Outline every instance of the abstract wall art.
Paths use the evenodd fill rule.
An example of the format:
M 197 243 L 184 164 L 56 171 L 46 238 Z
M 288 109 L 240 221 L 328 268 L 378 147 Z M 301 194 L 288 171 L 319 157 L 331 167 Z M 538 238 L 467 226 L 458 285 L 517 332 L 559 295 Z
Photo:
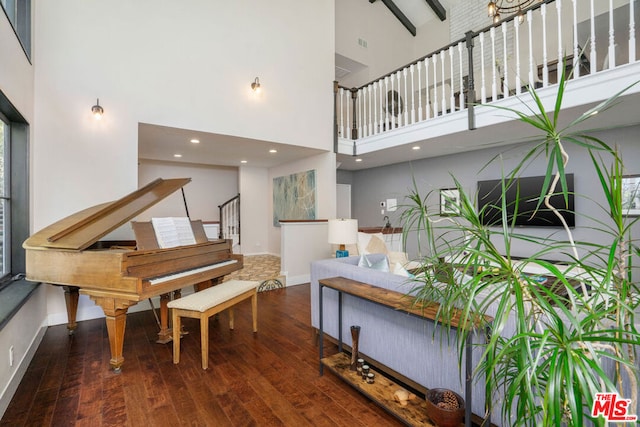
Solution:
M 280 227 L 279 220 L 312 220 L 316 219 L 316 170 L 310 170 L 309 171 L 297 173 L 286 176 L 277 177 L 273 179 L 273 226 Z

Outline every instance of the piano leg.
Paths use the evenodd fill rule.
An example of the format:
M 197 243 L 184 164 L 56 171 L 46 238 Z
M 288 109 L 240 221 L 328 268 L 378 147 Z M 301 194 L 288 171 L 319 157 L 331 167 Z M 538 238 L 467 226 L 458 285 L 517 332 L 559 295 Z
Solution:
M 170 299 L 170 293 L 160 294 L 160 310 L 161 328 L 158 334 L 158 339 L 155 343 L 164 344 L 168 343 L 172 341 L 172 331 L 168 324 L 168 303 Z
M 111 354 L 110 364 L 116 373 L 121 372 L 121 367 L 124 361 L 123 354 L 123 347 L 126 322 L 126 316 L 128 307 L 137 303 L 137 301 L 133 301 L 107 297 L 96 296 L 89 294 L 90 298 L 98 305 L 102 307 L 106 317 L 106 323 L 109 339 Z
M 221 278 L 215 278 L 213 279 L 212 279 L 197 283 L 193 285 L 195 293 L 196 292 L 198 292 L 208 288 L 214 285 L 221 283 Z
M 67 327 L 69 335 L 73 335 L 77 327 L 76 318 L 79 296 L 79 288 L 74 286 L 63 286 L 66 306 L 68 318 L 68 323 Z

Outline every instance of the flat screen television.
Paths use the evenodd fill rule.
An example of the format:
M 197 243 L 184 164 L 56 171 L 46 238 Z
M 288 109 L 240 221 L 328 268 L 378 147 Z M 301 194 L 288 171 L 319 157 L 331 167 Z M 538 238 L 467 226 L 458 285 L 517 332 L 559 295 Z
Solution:
M 541 205 L 539 210 L 532 216 L 538 201 L 544 180 L 544 176 L 535 176 L 533 177 L 522 177 L 512 183 L 506 192 L 507 217 L 510 225 L 517 206 L 517 215 L 515 219 L 515 226 L 561 227 L 563 222 L 550 210 Z M 502 195 L 501 180 L 487 180 L 478 182 L 478 210 L 481 214 L 481 220 L 484 225 L 497 226 L 502 225 L 501 200 Z M 550 198 L 551 205 L 558 209 L 570 228 L 575 226 L 574 201 L 574 174 L 567 174 L 566 179 L 568 190 L 568 203 L 565 203 L 564 197 L 559 193 Z M 560 181 L 555 191 L 560 192 Z

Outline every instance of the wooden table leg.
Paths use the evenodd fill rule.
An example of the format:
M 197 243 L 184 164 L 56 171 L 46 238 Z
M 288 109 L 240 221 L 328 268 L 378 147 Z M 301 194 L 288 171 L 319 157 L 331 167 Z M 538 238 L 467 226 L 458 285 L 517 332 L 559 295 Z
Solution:
M 66 306 L 67 311 L 68 321 L 67 327 L 69 335 L 73 335 L 77 327 L 76 319 L 79 296 L 79 288 L 74 286 L 63 286 Z
M 179 322 L 180 328 L 180 332 L 179 336 L 181 337 L 190 333 L 185 329 L 183 324 Z M 181 298 L 181 289 L 176 289 L 173 294 L 173 300 L 176 300 Z M 176 322 L 172 321 L 171 328 L 172 332 L 175 327 Z M 175 334 L 173 334 L 173 338 L 171 339 L 175 339 Z M 172 316 L 171 319 L 175 319 L 175 316 Z

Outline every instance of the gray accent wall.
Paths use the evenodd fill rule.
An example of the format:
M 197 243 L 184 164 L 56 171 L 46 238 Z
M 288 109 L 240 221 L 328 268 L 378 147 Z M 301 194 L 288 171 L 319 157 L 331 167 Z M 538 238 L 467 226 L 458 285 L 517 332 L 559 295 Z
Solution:
M 533 145 L 529 143 L 505 147 L 487 149 L 397 164 L 352 172 L 352 195 L 353 215 L 362 226 L 382 226 L 384 215 L 389 215 L 393 226 L 400 225 L 400 215 L 407 202 L 406 196 L 412 189 L 414 180 L 423 198 L 429 193 L 428 204 L 437 212 L 439 208 L 438 189 L 453 187 L 455 177 L 469 193 L 475 196 L 478 181 L 501 178 L 502 170 L 509 172 Z M 574 236 L 576 240 L 602 242 L 610 240 L 607 236 L 590 228 L 599 220 L 606 220 L 606 213 L 597 205 L 605 199 L 587 151 L 567 144 L 567 150 L 570 157 L 566 172 L 574 174 L 576 221 Z M 640 174 L 640 125 L 607 130 L 591 133 L 611 146 L 618 146 L 625 161 L 626 174 Z M 539 244 L 516 242 L 511 255 L 529 256 L 542 246 L 545 238 L 565 239 L 561 228 L 532 227 L 518 227 L 517 232 L 533 237 Z M 544 175 L 546 162 L 542 157 L 531 161 L 521 175 L 526 176 Z M 395 212 L 381 212 L 380 202 L 390 198 L 397 198 L 399 207 Z M 419 253 L 414 239 L 408 238 L 407 250 L 413 258 Z M 567 259 L 565 254 L 558 253 L 548 258 L 558 260 Z M 633 229 L 633 237 L 638 239 L 640 228 L 637 223 Z M 497 240 L 496 245 L 500 246 L 501 242 Z

